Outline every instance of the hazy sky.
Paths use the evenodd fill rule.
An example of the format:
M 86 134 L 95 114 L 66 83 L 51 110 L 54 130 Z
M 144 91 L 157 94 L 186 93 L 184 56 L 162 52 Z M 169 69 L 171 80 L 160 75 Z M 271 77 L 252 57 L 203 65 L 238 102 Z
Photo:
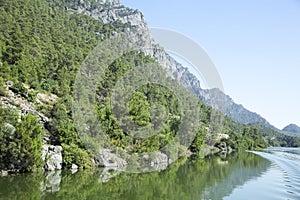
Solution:
M 150 27 L 157 27 L 170 29 L 181 33 L 191 38 L 204 48 L 215 64 L 221 76 L 226 94 L 230 95 L 236 103 L 242 104 L 248 109 L 256 112 L 264 117 L 272 124 L 281 129 L 290 123 L 300 124 L 300 18 L 300 0 L 218 0 L 190 0 L 184 1 L 172 0 L 122 0 L 123 4 L 129 7 L 138 9 L 143 12 L 144 16 Z

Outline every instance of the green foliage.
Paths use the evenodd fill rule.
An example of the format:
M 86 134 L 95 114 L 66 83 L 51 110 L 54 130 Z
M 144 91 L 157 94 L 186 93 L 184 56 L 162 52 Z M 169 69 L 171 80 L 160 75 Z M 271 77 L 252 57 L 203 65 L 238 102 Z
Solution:
M 77 145 L 73 143 L 72 143 L 69 145 L 65 143 L 62 143 L 63 151 L 63 164 L 69 167 L 72 165 L 70 164 L 76 164 L 82 168 L 91 168 L 93 165 L 90 159 L 90 154 L 85 150 L 81 148 Z
M 97 91 L 97 96 L 98 102 L 97 111 L 100 122 L 103 129 L 113 144 L 129 151 L 138 152 L 149 152 L 156 151 L 168 144 L 172 141 L 178 129 L 180 122 L 180 109 L 177 98 L 169 88 L 156 84 L 147 84 L 138 88 L 133 92 L 130 93 L 130 98 L 128 106 L 130 118 L 134 121 L 135 124 L 141 128 L 144 127 L 151 127 L 158 132 L 154 135 L 146 138 L 134 138 L 133 140 L 127 131 L 128 126 L 121 123 L 128 121 L 126 114 L 122 113 L 123 106 L 127 104 L 123 102 L 122 96 L 118 100 L 118 104 L 114 106 L 114 111 L 124 115 L 117 119 L 116 118 L 113 112 L 111 104 L 111 96 L 116 84 L 121 78 L 129 85 L 143 78 L 138 73 L 128 77 L 124 76 L 127 72 L 135 67 L 155 62 L 150 57 L 138 52 L 130 52 L 110 65 L 107 70 L 104 76 L 105 77 L 100 84 Z M 166 79 L 164 72 L 160 69 L 162 71 L 156 72 Z M 170 80 L 163 81 L 172 84 L 178 84 Z M 117 88 L 119 89 L 126 90 L 125 88 Z
M 205 143 L 205 139 L 204 141 L 206 134 L 207 136 L 207 132 L 205 128 L 206 127 L 201 127 L 190 147 L 191 153 L 192 151 L 195 155 L 200 156 L 202 156 L 203 152 L 203 148 Z
M 0 6 L 0 96 L 6 95 L 4 81 L 11 80 L 16 83 L 9 89 L 35 103 L 36 91 L 40 90 L 56 94 L 60 97 L 51 110 L 47 107 L 42 108 L 52 121 L 46 127 L 55 139 L 51 142 L 63 145 L 63 166 L 69 166 L 74 163 L 85 169 L 92 165 L 90 159 L 91 155 L 82 144 L 72 119 L 71 102 L 72 89 L 76 74 L 81 64 L 93 48 L 111 36 L 113 32 L 119 32 L 131 26 L 117 21 L 112 24 L 103 24 L 89 16 L 66 11 L 64 7 L 71 7 L 80 3 L 79 1 L 41 0 L 2 0 Z M 218 143 L 216 136 L 219 130 L 214 124 L 214 119 L 210 119 L 214 110 L 199 101 L 198 106 L 182 111 L 176 95 L 166 86 L 155 84 L 147 84 L 140 87 L 132 94 L 129 104 L 129 111 L 130 117 L 138 126 L 145 127 L 151 126 L 158 132 L 147 139 L 132 139 L 128 132 L 120 127 L 113 112 L 111 104 L 111 95 L 117 83 L 127 72 L 135 67 L 155 62 L 151 58 L 140 52 L 133 51 L 116 60 L 110 65 L 105 73 L 105 77 L 99 85 L 97 92 L 97 112 L 101 126 L 112 143 L 117 146 L 133 152 L 155 151 L 172 142 L 181 124 L 182 112 L 188 115 L 192 109 L 199 112 L 200 121 L 193 125 L 199 128 L 195 138 L 190 148 L 193 153 L 200 154 L 204 146 Z M 42 164 L 38 153 L 41 147 L 42 130 L 36 117 L 30 114 L 22 118 L 21 122 L 17 121 L 17 114 L 1 108 L 0 125 L 0 168 L 12 168 L 12 166 L 25 171 L 33 170 Z M 244 126 L 225 118 L 223 133 L 230 135 L 226 141 L 228 145 L 235 149 L 250 149 L 263 148 L 269 145 L 300 146 L 298 139 L 287 136 L 274 135 L 265 130 L 251 126 Z M 157 78 L 179 88 L 180 96 L 185 97 L 187 93 L 173 80 L 167 79 L 162 69 Z M 129 85 L 140 79 L 140 75 L 136 74 L 126 80 Z M 180 143 L 172 143 L 174 149 L 181 149 Z M 93 0 L 90 7 L 100 6 L 98 2 Z M 35 89 L 35 91 L 25 88 L 24 83 Z M 189 105 L 192 100 L 187 98 L 185 103 Z M 211 128 L 209 134 L 205 128 Z M 108 9 L 105 5 L 100 8 Z M 119 108 L 123 106 L 120 101 Z M 126 120 L 122 117 L 119 121 Z
M 1 128 L 0 131 L 0 169 L 16 169 L 22 171 L 32 171 L 37 169 L 41 167 L 43 163 L 41 157 L 42 143 L 43 131 L 39 123 L 38 118 L 30 114 L 23 116 L 21 122 L 18 122 L 18 115 L 7 109 L 1 108 L 0 123 Z
M 71 117 L 70 99 L 71 89 L 78 69 L 85 58 L 93 48 L 97 46 L 101 41 L 108 38 L 112 33 L 123 29 L 128 26 L 118 22 L 118 26 L 103 24 L 89 16 L 66 12 L 65 6 L 70 6 L 71 1 L 18 0 L 13 1 L 5 0 L 0 3 L 0 66 L 0 95 L 4 95 L 2 83 L 6 80 L 13 80 L 16 84 L 10 88 L 12 91 L 23 96 L 28 100 L 34 102 L 36 98 L 36 92 L 26 89 L 22 83 L 25 83 L 36 90 L 41 90 L 56 94 L 63 98 L 59 100 L 51 111 L 44 107 L 44 113 L 47 113 L 52 120 L 50 124 L 46 127 L 53 135 L 54 140 L 53 143 L 62 145 L 66 147 L 63 152 L 64 160 L 64 165 L 69 166 L 72 162 L 77 164 L 81 167 L 87 167 L 91 166 L 90 155 L 81 143 Z M 17 142 L 7 142 L 11 151 L 19 151 L 12 154 L 19 156 L 21 152 Z M 18 135 L 13 137 L 28 139 L 22 132 L 31 130 L 26 130 L 22 121 L 18 130 Z M 35 151 L 32 151 L 34 157 L 28 157 L 28 162 L 36 162 L 35 155 Z M 7 164 L 19 159 L 12 156 L 10 160 L 3 160 Z M 39 143 L 38 137 L 32 135 L 33 143 Z M 29 121 L 23 122 L 26 123 L 32 123 Z M 10 138 L 4 138 L 5 141 Z
M 68 2 L 55 1 L 33 0 L 17 0 L 13 1 L 5 0 L 0 3 L 0 10 L 1 14 L 0 19 L 0 76 L 6 80 L 16 80 L 28 84 L 30 87 L 43 90 L 57 94 L 61 96 L 70 93 L 72 82 L 81 63 L 91 50 L 103 40 L 109 37 L 113 31 L 117 31 L 123 29 L 120 22 L 119 27 L 108 24 L 104 25 L 89 16 L 66 12 L 64 8 Z
M 71 96 L 67 96 L 64 98 L 59 100 L 53 107 L 51 113 L 51 117 L 53 120 L 50 125 L 52 134 L 57 135 L 59 142 L 63 148 L 63 165 L 69 167 L 73 164 L 77 164 L 80 168 L 89 168 L 93 165 L 90 159 L 91 156 L 89 152 L 84 148 L 78 135 L 73 121 L 71 117 Z
M 15 84 L 10 87 L 11 90 L 15 93 L 21 95 L 21 96 L 26 98 L 27 100 L 31 102 L 35 102 L 36 96 L 37 96 L 37 92 L 35 91 L 28 90 L 24 85 L 23 83 L 19 82 Z
M 272 146 L 292 147 L 300 147 L 300 138 L 298 137 L 287 135 L 277 130 L 270 128 L 258 123 L 253 123 L 255 124 L 251 124 L 251 126 L 256 128 L 257 129 L 262 133 L 263 137 L 267 140 L 269 145 Z
M 143 93 L 139 92 L 134 92 L 132 95 L 132 97 L 129 103 L 129 112 L 132 118 L 137 125 L 142 126 L 146 126 L 150 124 L 150 105 L 147 100 L 147 98 Z
M 21 161 L 20 163 L 21 165 L 21 169 L 27 171 L 31 171 L 37 169 L 42 166 L 43 162 L 41 157 L 42 143 L 43 131 L 39 123 L 39 121 L 37 117 L 31 114 L 25 115 L 27 116 L 22 117 L 21 121 L 17 126 L 16 133 L 20 136 L 20 140 L 18 144 L 19 146 L 20 144 L 20 152 L 21 156 L 17 159 Z
M 33 91 L 28 91 L 28 95 L 27 100 L 31 102 L 35 102 L 37 96 L 37 92 Z
M 1 76 L 0 78 L 0 96 L 6 96 L 6 90 L 4 80 Z
M 24 87 L 23 83 L 19 82 L 17 83 L 16 83 L 12 86 L 10 88 L 14 93 L 19 94 L 24 97 L 27 97 L 28 95 L 28 89 Z

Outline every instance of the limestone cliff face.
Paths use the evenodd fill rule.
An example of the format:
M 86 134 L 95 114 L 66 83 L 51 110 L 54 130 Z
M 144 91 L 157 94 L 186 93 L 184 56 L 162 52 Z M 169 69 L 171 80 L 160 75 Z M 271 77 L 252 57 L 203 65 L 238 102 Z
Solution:
M 128 8 L 120 4 L 120 1 L 116 1 L 110 0 L 108 4 L 97 4 L 97 6 L 93 7 L 91 1 L 86 1 L 80 0 L 81 3 L 73 2 L 68 9 L 73 12 L 77 12 L 79 13 L 88 15 L 100 21 L 105 24 L 119 22 L 130 25 L 130 28 L 125 29 L 124 31 L 130 39 L 140 46 L 145 53 L 153 58 L 160 63 L 165 70 L 168 75 L 174 78 L 186 87 L 192 90 L 196 93 L 199 93 L 200 83 L 196 77 L 188 71 L 188 69 L 184 67 L 173 59 L 159 44 L 155 43 L 150 30 L 145 20 L 143 15 L 140 11 Z M 99 3 L 108 1 L 98 1 Z
M 90 16 L 106 24 L 118 22 L 129 25 L 124 31 L 130 39 L 140 45 L 144 52 L 158 62 L 165 70 L 167 74 L 175 79 L 186 88 L 191 91 L 199 98 L 207 104 L 210 105 L 219 110 L 232 119 L 237 122 L 246 124 L 258 122 L 269 127 L 272 127 L 266 120 L 259 115 L 246 109 L 241 105 L 236 104 L 231 98 L 219 90 L 215 89 L 209 90 L 205 90 L 201 89 L 199 80 L 190 72 L 167 53 L 159 44 L 155 43 L 150 30 L 141 12 L 137 10 L 131 9 L 126 7 L 121 4 L 120 0 L 73 0 L 67 9 L 72 12 L 76 12 Z M 222 98 L 221 104 L 225 102 L 225 106 L 220 105 L 214 100 L 211 98 Z

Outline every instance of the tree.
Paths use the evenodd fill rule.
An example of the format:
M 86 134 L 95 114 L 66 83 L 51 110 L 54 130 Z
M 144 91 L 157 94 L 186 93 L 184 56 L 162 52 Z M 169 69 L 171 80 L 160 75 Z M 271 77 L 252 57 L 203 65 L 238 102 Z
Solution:
M 150 122 L 150 105 L 148 101 L 147 102 L 147 98 L 143 93 L 139 92 L 134 92 L 131 99 L 129 103 L 129 111 L 132 118 L 136 123 L 137 124 L 141 126 L 145 126 L 149 124 Z
M 0 152 L 0 169 L 16 169 L 22 171 L 32 171 L 41 167 L 43 163 L 41 157 L 42 143 L 43 131 L 40 125 L 37 117 L 31 114 L 22 117 L 22 121 L 18 122 L 18 114 L 10 110 L 1 107 L 0 112 Z
M 35 116 L 31 114 L 26 115 L 22 117 L 22 118 L 21 122 L 17 125 L 17 130 L 16 128 L 17 133 L 20 137 L 17 141 L 18 144 L 20 149 L 20 155 L 18 156 L 20 161 L 20 166 L 19 166 L 22 171 L 32 171 L 42 166 L 42 164 L 43 164 L 41 155 L 42 147 L 43 130 L 39 123 L 38 117 Z

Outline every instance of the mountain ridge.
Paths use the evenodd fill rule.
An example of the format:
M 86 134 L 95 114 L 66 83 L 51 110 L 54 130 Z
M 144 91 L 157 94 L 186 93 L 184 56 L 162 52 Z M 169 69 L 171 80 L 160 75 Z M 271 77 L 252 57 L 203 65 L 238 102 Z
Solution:
M 178 62 L 165 51 L 163 47 L 156 43 L 146 22 L 143 15 L 140 11 L 129 8 L 125 6 L 118 0 L 106 0 L 111 3 L 108 11 L 103 11 L 102 8 L 96 7 L 93 10 L 90 5 L 83 0 L 80 0 L 81 4 L 73 5 L 70 9 L 79 13 L 88 15 L 104 23 L 112 23 L 117 20 L 119 20 L 125 24 L 129 24 L 136 29 L 133 31 L 126 31 L 126 34 L 134 41 L 142 44 L 143 51 L 161 64 L 167 73 L 196 95 L 199 98 L 207 104 L 218 110 L 236 122 L 244 124 L 260 123 L 275 130 L 279 131 L 280 130 L 270 124 L 267 120 L 257 113 L 246 109 L 243 105 L 235 103 L 231 97 L 218 89 L 202 89 L 200 82 L 188 69 Z M 212 99 L 217 97 L 223 100 L 219 103 Z M 105 0 L 97 2 L 106 2 Z M 225 102 L 225 106 L 221 105 Z
M 101 127 L 113 145 L 122 148 L 129 152 L 152 152 L 160 149 L 171 141 L 178 131 L 179 125 L 186 123 L 188 129 L 197 128 L 189 133 L 184 131 L 185 136 L 196 135 L 189 147 L 185 147 L 176 140 L 174 150 L 159 151 L 154 157 L 157 161 L 156 169 L 163 170 L 180 151 L 185 152 L 189 155 L 194 154 L 202 157 L 219 152 L 230 152 L 234 149 L 258 149 L 270 146 L 300 146 L 299 140 L 291 137 L 282 136 L 278 137 L 278 133 L 269 134 L 270 130 L 263 131 L 254 127 L 237 123 L 217 111 L 215 116 L 211 114 L 216 110 L 192 96 L 188 89 L 201 97 L 200 82 L 185 68 L 168 55 L 164 49 L 155 43 L 141 13 L 110 1 L 100 5 L 98 1 L 68 0 L 68 2 L 57 0 L 26 0 L 26 4 L 21 0 L 12 1 L 7 0 L 0 7 L 4 14 L 0 16 L 1 20 L 0 43 L 0 113 L 0 142 L 1 146 L 0 163 L 0 175 L 3 168 L 6 174 L 31 171 L 38 169 L 52 170 L 64 168 L 90 168 L 94 166 L 110 166 L 125 167 L 125 160 L 117 158 L 115 152 L 109 151 L 110 142 L 106 143 L 103 149 L 99 149 L 99 144 L 93 140 L 87 140 L 92 143 L 84 144 L 80 135 L 81 129 L 94 135 L 99 123 L 91 126 L 84 125 L 95 121 L 81 122 L 76 119 L 90 119 L 87 115 L 77 118 L 73 115 L 76 110 L 86 111 L 87 105 L 85 100 L 74 106 L 74 102 L 86 91 L 94 91 L 89 88 L 85 90 L 81 87 L 87 83 L 79 84 L 74 83 L 77 73 L 81 72 L 81 77 L 96 80 L 85 71 L 79 71 L 82 67 L 84 60 L 89 60 L 97 67 L 104 63 L 98 56 L 94 60 L 89 56 L 98 45 L 117 34 L 125 34 L 139 45 L 144 47 L 145 52 L 141 50 L 126 53 L 109 65 L 96 90 L 96 113 L 99 118 Z M 135 67 L 146 64 L 158 62 L 162 65 L 158 67 L 159 79 L 178 87 L 179 91 L 179 97 L 184 97 L 183 101 L 188 107 L 181 110 L 176 97 L 166 86 L 147 84 L 132 94 L 129 107 L 130 111 L 130 117 L 138 124 L 144 125 L 151 124 L 150 102 L 160 102 L 167 112 L 167 119 L 163 130 L 149 139 L 132 138 L 128 132 L 117 124 L 111 103 L 111 95 L 118 81 L 129 71 Z M 207 91 L 208 100 L 224 98 L 225 93 Z M 181 115 L 193 117 L 193 110 L 199 117 L 194 123 L 188 119 L 180 120 Z M 130 82 L 136 82 L 144 78 L 136 73 Z M 224 126 L 219 127 L 215 122 L 224 117 Z M 120 101 L 116 101 L 115 108 L 123 107 Z M 103 56 L 111 55 L 108 47 Z M 120 121 L 124 122 L 128 119 L 126 114 Z M 85 96 L 92 97 L 95 93 Z M 154 126 L 161 125 L 154 122 Z

